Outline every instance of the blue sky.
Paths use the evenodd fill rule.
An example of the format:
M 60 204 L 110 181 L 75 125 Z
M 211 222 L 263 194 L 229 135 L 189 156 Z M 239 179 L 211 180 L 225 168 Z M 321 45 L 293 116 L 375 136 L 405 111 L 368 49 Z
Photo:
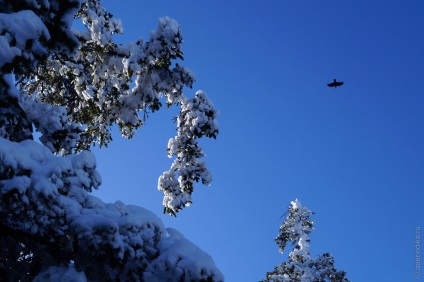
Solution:
M 182 63 L 196 74 L 197 81 L 192 89 L 187 89 L 186 95 L 191 96 L 199 89 L 204 90 L 220 111 L 220 133 L 217 140 L 202 140 L 208 164 L 215 177 L 210 187 L 196 186 L 192 205 L 173 218 L 162 214 L 162 193 L 156 189 L 158 177 L 172 164 L 165 151 L 169 139 L 177 133 L 171 117 L 178 114 L 175 108 L 154 113 L 134 139 L 127 141 L 116 134 L 108 149 L 94 150 L 104 185 L 94 194 L 108 202 L 119 200 L 147 208 L 159 215 L 167 226 L 175 228 L 212 256 L 228 281 L 258 281 L 287 257 L 289 250 L 281 256 L 274 241 L 281 223 L 280 217 L 295 198 L 315 212 L 316 232 L 311 235 L 311 249 L 313 256 L 329 251 L 335 256 L 336 268 L 346 270 L 351 281 L 421 281 L 415 278 L 415 236 L 417 226 L 424 230 L 424 136 L 423 132 L 424 110 L 424 2 L 420 0 L 392 1 L 286 1 L 280 0 L 258 1 L 108 1 L 102 2 L 108 10 L 123 21 L 124 35 L 116 39 L 122 42 L 134 41 L 141 37 L 147 40 L 159 17 L 168 16 L 175 19 L 181 24 L 184 41 L 183 49 L 185 59 Z M 335 78 L 346 84 L 336 89 L 325 86 Z

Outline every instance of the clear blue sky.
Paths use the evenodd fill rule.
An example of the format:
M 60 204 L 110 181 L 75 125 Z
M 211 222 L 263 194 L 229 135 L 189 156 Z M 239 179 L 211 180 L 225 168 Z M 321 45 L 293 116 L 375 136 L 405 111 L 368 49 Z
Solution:
M 182 26 L 184 62 L 196 75 L 197 79 L 193 89 L 187 89 L 186 95 L 191 96 L 199 89 L 204 90 L 220 111 L 220 133 L 217 140 L 202 140 L 214 178 L 211 188 L 197 185 L 194 192 L 194 204 L 180 213 L 176 219 L 162 214 L 162 193 L 156 189 L 158 177 L 169 168 L 172 160 L 167 158 L 165 149 L 169 138 L 177 134 L 171 117 L 177 114 L 176 110 L 164 110 L 151 115 L 145 126 L 134 139 L 127 141 L 116 134 L 108 149 L 94 150 L 104 185 L 94 194 L 108 202 L 119 200 L 147 208 L 159 215 L 167 226 L 175 228 L 212 256 L 228 281 L 258 281 L 287 257 L 289 250 L 281 256 L 274 241 L 281 223 L 280 217 L 295 197 L 315 212 L 316 232 L 310 236 L 312 256 L 329 251 L 335 256 L 336 268 L 346 270 L 351 281 L 423 281 L 415 278 L 415 233 L 418 226 L 424 231 L 424 86 L 424 2 L 420 0 L 392 1 L 286 1 L 280 0 L 258 1 L 115 1 L 109 0 L 103 2 L 110 12 L 123 20 L 124 34 L 118 41 L 136 41 L 141 35 L 146 41 L 150 31 L 155 28 L 159 17 L 168 16 L 177 20 Z M 325 86 L 335 78 L 346 83 L 337 89 Z

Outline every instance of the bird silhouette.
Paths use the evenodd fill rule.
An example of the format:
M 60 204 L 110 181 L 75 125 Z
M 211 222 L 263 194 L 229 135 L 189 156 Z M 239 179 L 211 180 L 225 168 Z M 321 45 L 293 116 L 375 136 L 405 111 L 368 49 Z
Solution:
M 344 84 L 344 82 L 337 82 L 335 78 L 334 81 L 331 83 L 326 84 L 330 87 L 334 87 L 337 88 L 337 86 L 340 86 Z

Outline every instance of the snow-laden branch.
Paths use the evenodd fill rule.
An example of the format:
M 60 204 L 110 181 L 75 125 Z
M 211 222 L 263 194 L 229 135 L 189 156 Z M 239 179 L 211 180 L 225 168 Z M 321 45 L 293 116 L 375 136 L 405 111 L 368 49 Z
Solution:
M 149 40 L 119 45 L 113 42 L 113 34 L 123 32 L 122 23 L 105 10 L 98 0 L 83 0 L 76 16 L 81 19 L 86 28 L 85 31 L 73 31 L 80 44 L 72 54 L 52 49 L 45 60 L 40 60 L 33 70 L 17 74 L 21 93 L 21 104 L 30 121 L 42 135 L 41 140 L 52 152 L 64 155 L 88 149 L 95 143 L 105 147 L 112 140 L 111 128 L 114 124 L 118 125 L 123 137 L 131 139 L 142 126 L 148 113 L 161 109 L 163 99 L 167 106 L 180 106 L 180 116 L 178 120 L 178 135 L 169 141 L 168 154 L 177 156 L 170 169 L 161 176 L 159 182 L 159 189 L 164 192 L 164 210 L 172 215 L 191 203 L 194 182 L 200 181 L 207 186 L 211 181 L 211 175 L 205 163 L 199 160 L 204 154 L 198 142 L 201 137 L 216 137 L 218 133 L 217 112 L 204 92 L 198 91 L 194 98 L 189 98 L 182 92 L 186 86 L 191 88 L 195 78 L 191 71 L 175 62 L 182 58 L 182 37 L 179 24 L 174 20 L 167 17 L 159 19 L 157 29 L 151 32 Z
M 178 130 L 178 135 L 168 141 L 168 157 L 176 156 L 170 170 L 164 173 L 158 180 L 158 189 L 164 192 L 164 197 L 163 203 L 165 212 L 175 216 L 180 209 L 191 204 L 191 195 L 193 191 L 193 183 L 201 180 L 204 185 L 210 185 L 212 180 L 212 176 L 207 167 L 206 163 L 199 160 L 205 155 L 197 141 L 197 139 L 204 136 L 209 137 L 216 138 L 218 131 L 218 124 L 216 119 L 217 113 L 213 105 L 207 98 L 206 94 L 202 91 L 198 91 L 193 99 L 185 99 L 181 101 L 181 109 L 179 117 L 177 118 Z

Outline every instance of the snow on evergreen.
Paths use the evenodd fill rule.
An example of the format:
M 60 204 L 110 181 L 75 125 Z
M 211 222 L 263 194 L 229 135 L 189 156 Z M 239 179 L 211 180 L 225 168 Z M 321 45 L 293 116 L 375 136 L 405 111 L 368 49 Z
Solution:
M 170 170 L 160 177 L 158 187 L 164 194 L 164 211 L 173 215 L 190 202 L 195 181 L 210 185 L 211 175 L 201 158 L 205 155 L 197 141 L 200 137 L 214 138 L 218 135 L 217 112 L 204 92 L 198 91 L 192 99 L 182 93 L 185 86 L 192 87 L 194 74 L 174 61 L 182 57 L 181 45 L 182 37 L 178 22 L 167 17 L 159 19 L 156 31 L 152 32 L 149 40 L 119 45 L 113 43 L 113 34 L 123 32 L 121 21 L 113 17 L 101 4 L 99 0 L 36 0 L 30 1 L 2 1 L 0 7 L 0 244 L 0 280 L 71 281 L 224 281 L 223 275 L 216 267 L 212 258 L 174 229 L 166 229 L 160 219 L 148 210 L 119 202 L 105 203 L 90 194 L 93 189 L 98 189 L 102 180 L 96 169 L 96 159 L 89 149 L 93 144 L 106 145 L 111 141 L 110 128 L 117 123 L 124 137 L 131 138 L 143 123 L 143 116 L 160 109 L 164 100 L 167 106 L 180 106 L 177 127 L 178 135 L 169 141 L 168 155 L 175 158 Z M 71 29 L 74 16 L 83 22 L 87 30 L 79 31 Z M 41 134 L 40 143 L 33 140 L 33 128 Z
M 334 266 L 334 257 L 329 253 L 322 254 L 315 258 L 311 257 L 309 247 L 309 235 L 314 229 L 314 223 L 311 218 L 314 213 L 306 207 L 304 207 L 298 199 L 292 201 L 288 209 L 289 214 L 280 227 L 280 232 L 276 238 L 275 241 L 279 247 L 281 253 L 283 253 L 289 242 L 294 249 L 289 253 L 288 262 L 284 262 L 274 268 L 274 271 L 266 273 L 266 278 L 262 281 L 273 282 L 322 282 L 326 281 L 333 282 L 348 282 L 345 271 L 338 271 Z
M 12 63 L 16 57 L 22 57 L 28 60 L 33 60 L 35 55 L 41 55 L 46 53 L 47 51 L 38 40 L 41 38 L 50 39 L 49 33 L 42 21 L 32 10 L 24 10 L 11 14 L 3 14 L 0 18 L 0 27 L 1 33 L 6 32 L 5 35 L 0 37 L 0 67 L 8 63 Z M 34 42 L 30 46 L 26 46 L 28 41 Z

